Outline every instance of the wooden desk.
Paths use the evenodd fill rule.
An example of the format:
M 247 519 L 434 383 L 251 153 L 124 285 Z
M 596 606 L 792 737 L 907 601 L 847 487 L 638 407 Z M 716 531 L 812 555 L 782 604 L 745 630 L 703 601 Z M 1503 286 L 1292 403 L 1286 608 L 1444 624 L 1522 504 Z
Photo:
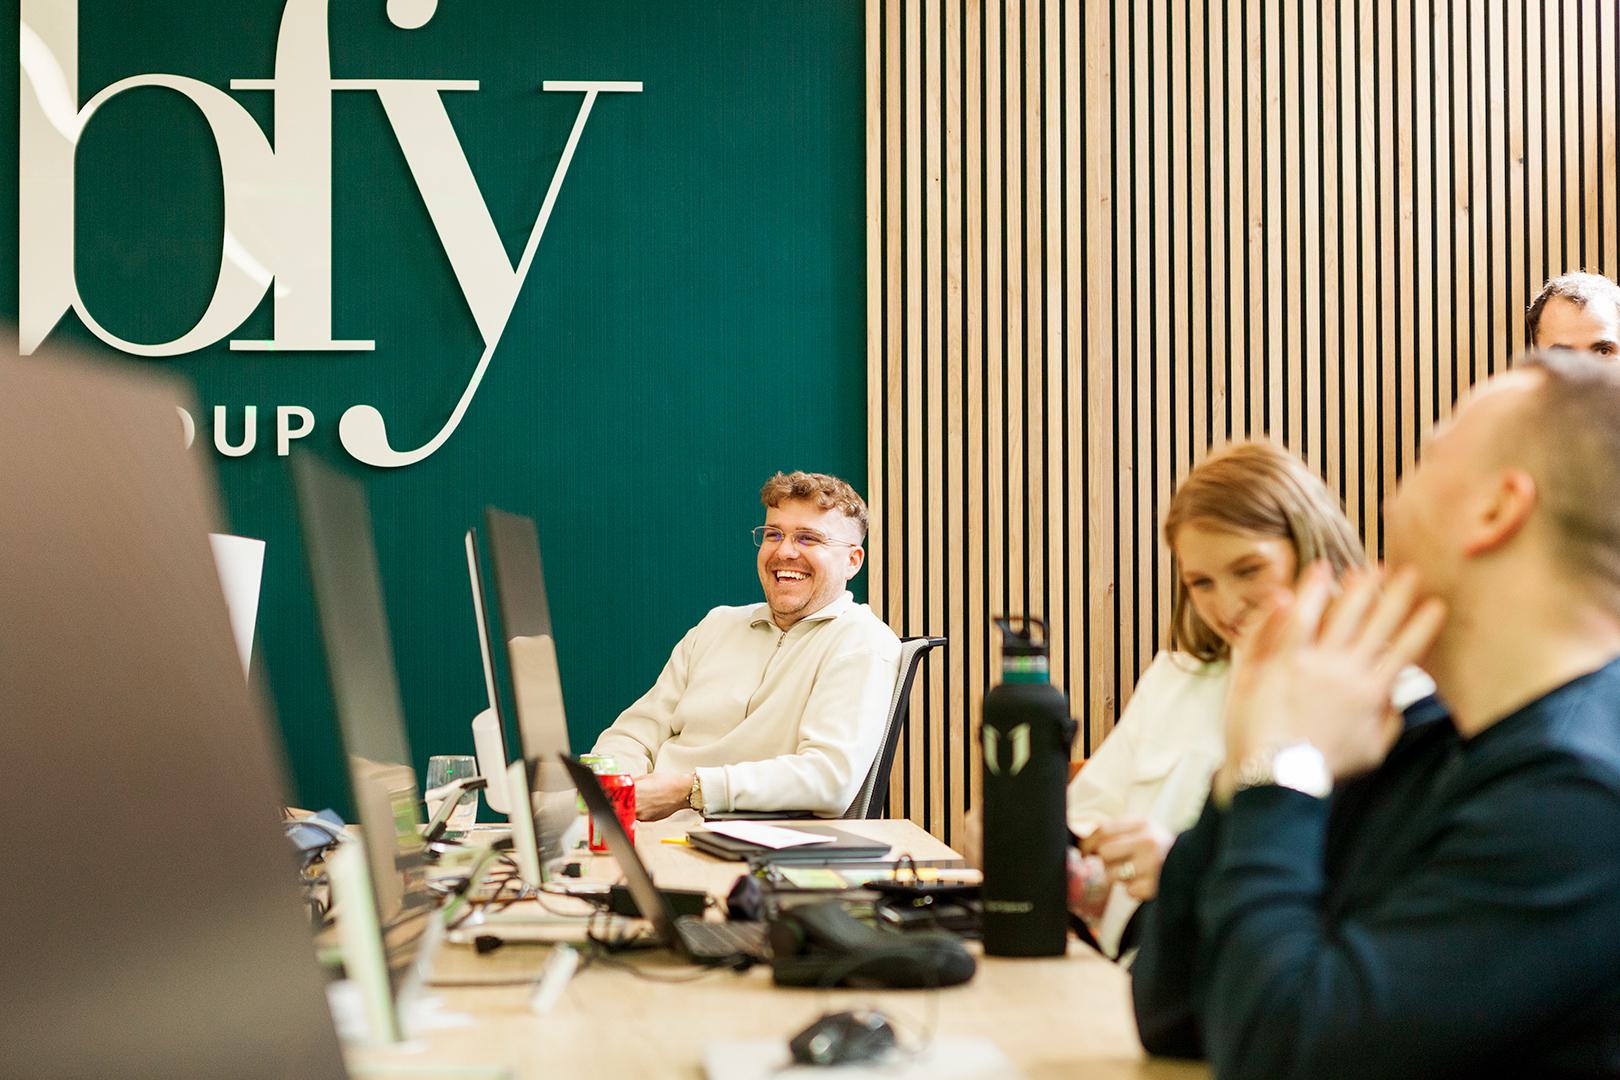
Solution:
M 1077 942 L 1066 958 L 1019 960 L 980 957 L 980 968 L 969 984 L 940 991 L 819 991 L 776 988 L 763 964 L 741 975 L 722 970 L 682 984 L 655 983 L 620 970 L 593 965 L 577 974 L 550 1013 L 541 1017 L 528 1010 L 529 988 L 522 986 L 431 988 L 428 993 L 443 1000 L 442 1013 L 465 1014 L 466 1026 L 413 1032 L 414 1048 L 351 1048 L 348 1059 L 368 1077 L 421 1077 L 425 1065 L 505 1066 L 517 1080 L 555 1080 L 560 1077 L 699 1077 L 704 1046 L 722 1039 L 786 1039 L 825 1011 L 873 1004 L 893 1017 L 904 1039 L 917 1037 L 933 1018 L 937 1033 L 988 1037 L 1030 1077 L 1205 1077 L 1203 1067 L 1146 1059 L 1136 1038 L 1126 975 Z M 696 815 L 687 811 L 664 822 L 637 825 L 637 847 L 659 884 L 726 894 L 742 867 L 660 840 L 697 824 Z M 551 951 L 548 946 L 514 944 L 480 957 L 471 948 L 446 945 L 435 959 L 433 981 L 519 980 L 539 971 Z M 889 841 L 920 859 L 949 859 L 955 854 L 909 821 L 840 821 L 839 827 Z M 695 970 L 664 951 L 633 955 L 633 962 L 655 977 L 680 977 Z M 599 879 L 616 877 L 611 859 L 592 859 L 586 876 Z

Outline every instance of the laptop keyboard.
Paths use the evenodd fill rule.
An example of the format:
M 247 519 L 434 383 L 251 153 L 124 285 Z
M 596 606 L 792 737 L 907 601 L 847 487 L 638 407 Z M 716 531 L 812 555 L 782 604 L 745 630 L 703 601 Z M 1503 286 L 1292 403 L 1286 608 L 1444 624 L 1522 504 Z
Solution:
M 695 958 L 712 959 L 725 959 L 738 956 L 764 957 L 767 937 L 765 924 L 750 922 L 714 922 L 691 916 L 684 916 L 676 920 L 676 929 L 687 951 Z

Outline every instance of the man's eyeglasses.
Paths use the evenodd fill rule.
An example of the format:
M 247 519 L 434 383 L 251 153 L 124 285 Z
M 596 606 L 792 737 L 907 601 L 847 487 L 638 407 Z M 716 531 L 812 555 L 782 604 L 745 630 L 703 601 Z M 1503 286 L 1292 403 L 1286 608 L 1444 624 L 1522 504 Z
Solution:
M 826 546 L 858 547 L 858 543 L 836 540 L 811 529 L 784 530 L 773 526 L 761 525 L 752 530 L 755 547 L 776 546 L 780 545 L 786 540 L 791 540 L 795 546 L 801 550 L 813 550 Z

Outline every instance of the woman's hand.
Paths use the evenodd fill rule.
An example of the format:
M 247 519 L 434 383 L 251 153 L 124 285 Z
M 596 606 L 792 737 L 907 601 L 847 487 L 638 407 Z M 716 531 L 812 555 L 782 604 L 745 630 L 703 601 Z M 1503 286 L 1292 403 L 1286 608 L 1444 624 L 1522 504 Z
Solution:
M 1156 894 L 1160 872 L 1166 856 L 1175 839 L 1168 829 L 1146 818 L 1125 818 L 1105 823 L 1090 833 L 1082 842 L 1082 853 L 1099 858 L 1111 882 L 1121 884 L 1130 896 L 1139 901 L 1151 900 Z

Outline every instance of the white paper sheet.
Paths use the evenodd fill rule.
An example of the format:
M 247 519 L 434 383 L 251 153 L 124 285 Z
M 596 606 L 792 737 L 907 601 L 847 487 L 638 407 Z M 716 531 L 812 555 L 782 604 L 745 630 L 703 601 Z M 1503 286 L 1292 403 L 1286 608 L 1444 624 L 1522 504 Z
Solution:
M 830 843 L 835 839 L 827 835 L 810 833 L 754 821 L 707 822 L 704 827 L 709 831 L 768 848 L 781 849 L 811 844 Z
M 265 541 L 224 534 L 210 534 L 212 550 L 227 606 L 234 636 L 245 675 L 250 671 L 251 655 L 261 588 Z

